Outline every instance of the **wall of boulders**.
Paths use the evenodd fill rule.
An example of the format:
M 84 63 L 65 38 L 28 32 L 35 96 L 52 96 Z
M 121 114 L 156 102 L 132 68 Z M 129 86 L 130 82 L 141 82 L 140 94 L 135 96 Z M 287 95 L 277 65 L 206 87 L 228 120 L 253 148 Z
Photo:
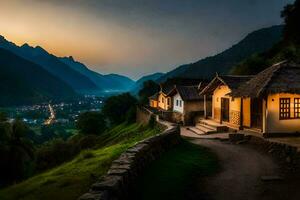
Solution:
M 93 184 L 88 192 L 80 197 L 79 200 L 111 200 L 128 199 L 130 193 L 135 187 L 136 182 L 137 178 L 149 163 L 153 162 L 155 160 L 163 153 L 167 151 L 171 148 L 178 144 L 181 140 L 179 126 L 162 121 L 157 118 L 157 123 L 162 126 L 167 127 L 162 133 L 147 139 L 138 143 L 133 147 L 124 152 L 118 159 L 113 162 L 107 174 L 102 177 L 99 181 Z M 143 109 L 139 109 L 138 112 L 144 112 L 136 115 L 140 117 L 139 121 L 145 123 L 152 117 L 148 117 L 144 114 L 148 111 L 148 115 L 153 117 L 153 113 L 149 111 Z

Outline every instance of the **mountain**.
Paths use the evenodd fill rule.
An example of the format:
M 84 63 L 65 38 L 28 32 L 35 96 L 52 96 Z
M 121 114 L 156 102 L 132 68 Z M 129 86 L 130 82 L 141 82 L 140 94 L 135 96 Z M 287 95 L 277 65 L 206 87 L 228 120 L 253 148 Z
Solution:
M 1 91 L 0 100 L 0 106 L 21 105 L 26 104 L 30 104 L 57 99 L 62 100 L 78 96 L 73 89 L 68 85 L 44 69 L 40 66 L 25 59 L 7 50 L 0 48 L 0 93 Z
M 135 83 L 133 80 L 125 76 L 117 74 L 107 74 L 109 75 L 105 75 L 103 76 L 113 82 L 110 84 L 115 84 L 112 86 L 118 90 L 129 91 L 130 91 Z
M 138 80 L 136 82 L 133 87 L 131 91 L 132 93 L 137 94 L 142 87 L 143 87 L 143 83 L 150 80 L 155 81 L 156 81 L 164 75 L 164 73 L 156 73 L 152 74 L 149 75 L 145 76 L 144 76 Z
M 49 53 L 40 46 L 32 47 L 27 44 L 25 44 L 20 47 L 11 42 L 7 41 L 4 37 L 0 36 L 0 47 L 8 50 L 14 53 L 19 56 L 24 58 L 42 67 L 53 75 L 57 77 L 65 82 L 71 86 L 74 90 L 78 91 L 82 91 L 97 90 L 98 88 L 91 80 L 77 71 L 73 70 L 69 66 L 62 62 L 55 56 Z
M 173 77 L 198 78 L 211 78 L 216 72 L 220 73 L 225 74 L 229 73 L 233 66 L 255 53 L 260 53 L 265 51 L 269 49 L 281 39 L 283 30 L 283 26 L 279 25 L 280 26 L 274 26 L 267 28 L 261 29 L 253 32 L 249 34 L 241 41 L 230 48 L 217 55 L 205 58 L 194 63 L 182 65 L 166 74 L 157 80 L 161 82 Z
M 62 62 L 66 64 L 73 69 L 84 75 L 90 79 L 93 83 L 97 85 L 97 87 L 102 89 L 103 90 L 113 90 L 126 91 L 130 90 L 134 83 L 134 81 L 133 81 L 127 77 L 119 75 L 114 74 L 104 75 L 98 73 L 91 70 L 86 66 L 84 64 L 74 60 L 72 56 L 68 57 L 59 58 L 61 62 Z

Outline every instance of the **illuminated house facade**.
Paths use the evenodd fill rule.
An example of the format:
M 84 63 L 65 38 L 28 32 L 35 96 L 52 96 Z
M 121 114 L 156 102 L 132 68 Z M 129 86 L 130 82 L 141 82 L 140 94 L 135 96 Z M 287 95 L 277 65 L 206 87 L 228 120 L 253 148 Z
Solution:
M 212 107 L 212 114 L 211 118 L 216 121 L 226 124 L 230 126 L 242 129 L 248 128 L 264 134 L 268 136 L 272 134 L 292 134 L 300 132 L 300 65 L 289 62 L 281 62 L 266 69 L 253 77 L 247 76 L 242 77 L 234 76 L 216 76 L 212 82 L 200 93 L 204 95 L 212 94 L 213 98 Z

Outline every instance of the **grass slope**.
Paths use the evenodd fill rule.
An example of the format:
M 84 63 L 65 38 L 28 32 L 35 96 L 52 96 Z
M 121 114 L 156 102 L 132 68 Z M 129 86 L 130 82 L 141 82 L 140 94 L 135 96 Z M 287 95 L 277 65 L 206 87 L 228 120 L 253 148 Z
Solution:
M 132 146 L 137 142 L 160 132 L 159 128 L 152 129 L 136 124 L 128 125 L 122 124 L 105 133 L 102 137 L 102 142 L 96 149 L 84 151 L 73 160 L 53 169 L 33 177 L 25 181 L 1 190 L 0 191 L 0 200 L 51 200 L 55 199 L 72 200 L 77 199 L 82 194 L 88 191 L 89 186 L 97 180 L 97 178 L 106 173 L 112 161 L 128 148 Z
M 192 186 L 199 177 L 207 176 L 212 174 L 217 171 L 219 165 L 215 155 L 207 149 L 190 143 L 185 140 L 182 144 L 164 154 L 161 158 L 148 167 L 144 174 L 137 183 L 138 187 L 136 191 L 140 191 L 131 199 L 146 200 L 166 200 L 164 199 L 173 200 L 184 200 L 189 193 L 194 194 L 193 188 Z

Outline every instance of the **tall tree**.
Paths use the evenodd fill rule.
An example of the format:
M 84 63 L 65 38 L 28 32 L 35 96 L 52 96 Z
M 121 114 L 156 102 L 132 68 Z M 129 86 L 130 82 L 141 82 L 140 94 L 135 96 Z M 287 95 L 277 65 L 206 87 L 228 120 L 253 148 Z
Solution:
M 124 93 L 116 96 L 113 96 L 107 99 L 104 104 L 102 111 L 104 115 L 108 118 L 109 122 L 114 125 L 119 124 L 126 121 L 128 118 L 132 119 L 132 116 L 128 116 L 129 114 L 134 115 L 133 108 L 134 110 L 138 100 L 128 93 Z
M 98 135 L 102 133 L 106 130 L 106 122 L 104 117 L 102 113 L 98 112 L 85 112 L 80 115 L 77 121 L 77 127 L 81 133 L 86 134 L 91 134 Z
M 0 133 L 1 137 L 0 148 L 0 156 L 1 164 L 0 168 L 1 178 L 3 182 L 0 184 L 4 184 L 21 180 L 24 178 L 28 177 L 33 173 L 34 169 L 35 151 L 32 142 L 27 139 L 26 134 L 31 130 L 23 122 L 19 120 L 15 120 L 12 124 L 6 122 L 2 122 L 0 126 Z
M 148 104 L 148 98 L 158 92 L 159 92 L 160 88 L 158 84 L 151 80 L 147 81 L 146 80 L 143 84 L 143 88 L 139 91 L 138 96 L 139 94 L 139 100 L 141 104 Z
M 296 0 L 293 4 L 289 4 L 286 6 L 285 7 L 281 14 L 281 15 L 284 19 L 285 23 L 285 27 L 284 32 L 285 41 L 289 42 L 294 42 L 298 45 L 300 45 L 300 36 L 299 38 L 300 32 L 300 0 Z

